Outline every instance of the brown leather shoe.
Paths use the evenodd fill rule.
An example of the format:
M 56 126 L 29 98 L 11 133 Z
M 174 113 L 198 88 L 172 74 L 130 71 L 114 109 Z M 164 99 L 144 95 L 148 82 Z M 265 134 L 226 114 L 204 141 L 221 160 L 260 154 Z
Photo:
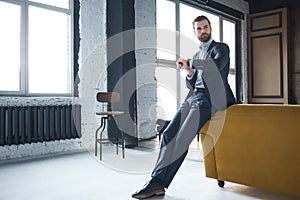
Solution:
M 146 183 L 143 189 L 133 194 L 132 197 L 138 199 L 146 199 L 155 196 L 161 196 L 165 194 L 165 190 L 163 185 L 162 182 L 162 181 L 155 179 L 151 179 L 150 181 Z

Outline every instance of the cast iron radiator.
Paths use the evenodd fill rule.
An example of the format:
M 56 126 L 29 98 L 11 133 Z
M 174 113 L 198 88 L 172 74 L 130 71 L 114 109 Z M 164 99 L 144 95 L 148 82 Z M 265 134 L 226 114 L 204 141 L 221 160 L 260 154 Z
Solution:
M 48 105 L 46 106 L 6 106 L 0 107 L 0 146 L 9 145 L 15 145 L 29 143 L 41 142 L 48 141 L 61 140 L 81 137 L 81 105 Z

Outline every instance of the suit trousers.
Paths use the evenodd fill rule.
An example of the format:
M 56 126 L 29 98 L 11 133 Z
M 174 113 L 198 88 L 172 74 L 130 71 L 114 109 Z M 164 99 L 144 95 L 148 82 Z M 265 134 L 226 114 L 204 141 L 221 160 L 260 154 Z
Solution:
M 204 125 L 211 117 L 214 113 L 209 96 L 205 93 L 198 93 L 196 92 L 189 97 L 181 106 L 176 113 L 174 117 L 169 124 L 163 133 L 160 151 L 158 157 L 157 162 L 151 176 L 162 180 L 165 188 L 168 188 L 176 173 L 187 155 L 189 146 L 197 134 Z

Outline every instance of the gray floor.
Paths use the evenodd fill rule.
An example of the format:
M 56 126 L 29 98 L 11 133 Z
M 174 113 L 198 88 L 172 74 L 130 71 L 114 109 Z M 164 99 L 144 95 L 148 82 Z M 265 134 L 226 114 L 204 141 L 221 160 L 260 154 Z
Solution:
M 158 153 L 156 141 L 150 149 L 146 141 L 144 147 L 133 149 L 126 149 L 126 158 L 122 159 L 120 154 L 116 156 L 114 147 L 109 145 L 104 148 L 103 160 L 99 162 L 99 157 L 95 157 L 92 151 L 71 152 L 66 154 L 59 154 L 31 159 L 26 159 L 10 161 L 0 162 L 0 200 L 97 200 L 121 200 L 132 199 L 131 194 L 142 187 L 148 181 Z M 271 199 L 278 200 L 286 199 L 289 200 L 294 200 L 295 198 L 233 183 L 226 182 L 224 189 L 218 187 L 216 180 L 210 179 L 205 177 L 199 144 L 194 141 L 186 159 L 164 197 L 156 198 L 151 199 L 182 200 L 196 200 L 200 199 L 211 200 L 235 200 Z

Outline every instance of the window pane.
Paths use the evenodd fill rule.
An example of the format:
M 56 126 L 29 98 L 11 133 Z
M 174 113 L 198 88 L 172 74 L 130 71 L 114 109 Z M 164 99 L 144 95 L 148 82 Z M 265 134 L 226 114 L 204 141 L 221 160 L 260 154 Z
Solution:
M 171 119 L 172 119 L 176 112 L 177 108 L 177 100 L 178 102 L 177 95 L 177 74 L 176 69 L 168 67 L 165 67 L 157 66 L 155 71 L 155 75 L 157 82 L 158 87 L 157 88 L 157 118 L 166 119 L 170 120 Z
M 156 12 L 157 22 L 157 58 L 161 59 L 174 60 L 176 59 L 176 28 L 175 7 L 175 3 L 165 0 L 157 0 L 156 4 L 157 8 L 156 7 L 157 14 Z
M 229 74 L 228 79 L 228 81 L 234 95 L 235 97 L 236 95 L 236 75 Z
M 236 39 L 235 30 L 235 23 L 225 20 L 223 20 L 223 42 L 224 42 L 229 45 L 230 51 L 230 68 L 235 70 L 230 70 L 235 73 L 233 73 L 229 74 L 228 80 L 231 88 L 235 96 L 236 94 L 236 76 L 235 72 L 236 66 L 236 42 L 235 37 Z
M 235 45 L 236 47 L 235 38 L 236 38 L 235 31 L 235 23 L 230 22 L 226 20 L 223 20 L 223 41 L 229 45 L 230 51 L 230 68 L 235 69 L 236 67 L 236 58 L 235 51 L 236 53 Z
M 199 41 L 197 37 L 195 36 L 193 27 L 192 23 L 197 16 L 204 15 L 210 20 L 212 28 L 212 37 L 215 41 L 219 41 L 220 35 L 219 21 L 219 17 L 215 15 L 206 12 L 202 10 L 198 9 L 192 7 L 181 3 L 180 6 L 180 32 L 181 36 L 180 43 L 180 52 L 181 56 L 188 58 L 191 58 L 196 51 L 198 51 Z M 194 41 L 194 44 L 191 44 L 191 40 L 192 41 Z M 187 37 L 190 41 L 188 43 L 187 39 Z
M 71 38 L 70 27 L 70 16 L 65 14 L 34 7 L 30 6 L 29 9 L 29 54 L 28 58 L 29 78 L 28 82 L 29 84 L 29 93 L 71 93 L 71 56 L 70 58 L 71 50 L 70 42 Z
M 0 34 L 0 78 L 0 90 L 5 91 L 20 91 L 20 24 L 21 6 L 2 2 L 0 2 L 0 25 L 1 29 Z
M 31 0 L 35 2 L 36 2 L 50 5 L 58 7 L 60 7 L 64 8 L 69 9 L 69 0 Z

